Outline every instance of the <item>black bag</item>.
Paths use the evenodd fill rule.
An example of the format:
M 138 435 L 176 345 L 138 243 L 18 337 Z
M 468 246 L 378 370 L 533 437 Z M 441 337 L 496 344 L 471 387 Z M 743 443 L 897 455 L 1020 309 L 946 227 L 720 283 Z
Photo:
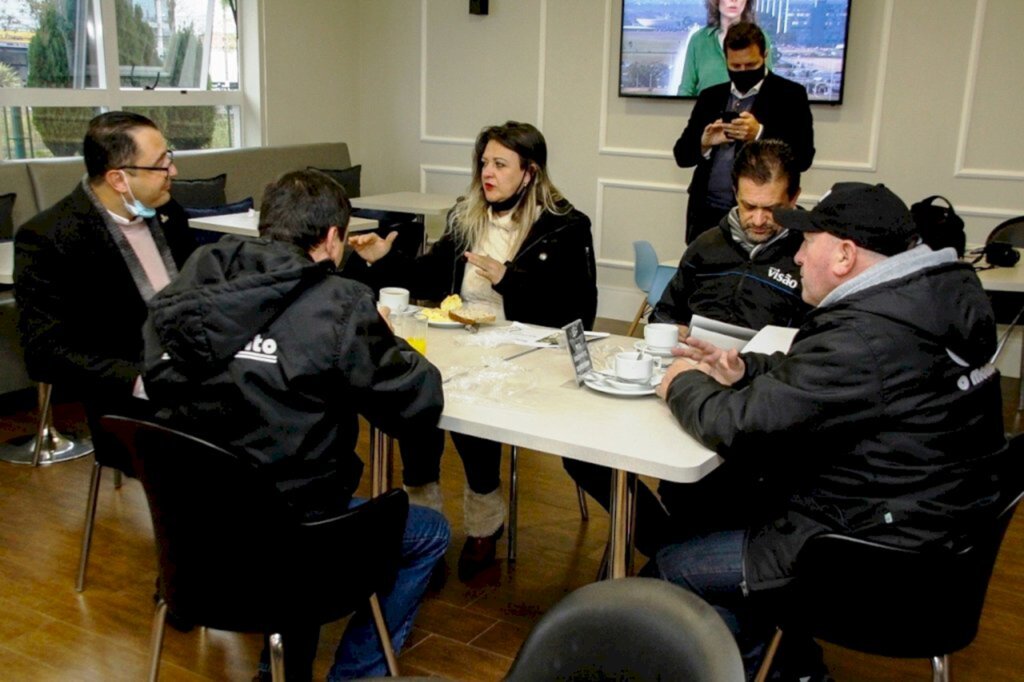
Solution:
M 913 204 L 910 209 L 912 217 L 918 229 L 918 232 L 924 243 L 936 251 L 942 248 L 952 247 L 956 250 L 958 257 L 963 257 L 965 251 L 966 241 L 964 222 L 955 212 L 950 201 L 944 197 L 937 195 L 933 195 Z M 932 205 L 935 199 L 942 199 L 948 206 Z

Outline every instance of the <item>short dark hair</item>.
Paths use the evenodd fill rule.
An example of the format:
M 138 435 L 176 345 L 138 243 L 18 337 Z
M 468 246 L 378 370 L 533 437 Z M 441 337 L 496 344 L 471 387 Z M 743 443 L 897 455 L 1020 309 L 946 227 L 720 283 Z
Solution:
M 723 42 L 724 51 L 735 50 L 742 50 L 754 45 L 758 47 L 763 58 L 767 53 L 766 40 L 763 32 L 757 25 L 749 22 L 742 21 L 733 25 L 728 29 Z
M 784 178 L 787 184 L 787 194 L 792 200 L 800 189 L 800 170 L 790 146 L 785 141 L 774 139 L 752 141 L 744 146 L 737 155 L 732 168 L 731 176 L 734 189 L 738 188 L 739 178 L 748 178 L 760 186 Z
M 83 142 L 83 156 L 89 178 L 94 179 L 100 178 L 109 170 L 133 164 L 138 153 L 138 148 L 131 133 L 135 129 L 145 127 L 158 129 L 157 125 L 150 119 L 140 114 L 124 111 L 104 112 L 90 120 Z
M 707 22 L 709 26 L 721 27 L 720 0 L 706 0 Z M 747 0 L 746 4 L 740 16 L 741 21 L 750 22 L 756 22 L 755 4 L 754 0 Z
M 293 244 L 308 252 L 326 239 L 328 230 L 332 226 L 337 226 L 343 236 L 347 228 L 351 212 L 351 204 L 342 186 L 328 175 L 317 170 L 306 169 L 286 173 L 267 185 L 263 194 L 258 227 L 260 236 Z

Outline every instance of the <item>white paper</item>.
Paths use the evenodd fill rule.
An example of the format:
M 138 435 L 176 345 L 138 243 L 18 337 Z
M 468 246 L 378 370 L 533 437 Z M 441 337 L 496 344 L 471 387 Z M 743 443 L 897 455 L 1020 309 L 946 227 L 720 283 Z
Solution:
M 739 338 L 704 328 L 691 326 L 689 329 L 689 338 L 693 338 L 703 340 L 709 342 L 719 348 L 725 350 L 733 349 L 741 351 L 748 342 L 746 339 Z
M 753 329 L 722 322 L 693 313 L 689 326 L 690 334 L 694 335 L 694 328 L 705 330 L 747 341 L 753 338 L 757 332 Z M 697 338 L 703 338 L 698 335 Z
M 482 330 L 475 336 L 477 341 L 482 345 L 490 345 L 513 344 L 522 346 L 546 348 L 556 348 L 564 345 L 564 332 L 559 329 L 528 325 L 516 321 L 507 326 L 491 328 L 486 330 Z M 608 333 L 587 331 L 584 336 L 589 340 L 607 337 Z
M 742 348 L 742 352 L 754 352 L 766 354 L 777 352 L 787 353 L 798 330 L 797 328 L 766 325 Z

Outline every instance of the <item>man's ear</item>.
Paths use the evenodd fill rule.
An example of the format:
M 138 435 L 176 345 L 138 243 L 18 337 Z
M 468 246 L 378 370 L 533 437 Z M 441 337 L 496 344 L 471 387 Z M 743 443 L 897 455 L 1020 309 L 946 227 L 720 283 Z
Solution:
M 850 273 L 855 267 L 858 255 L 858 248 L 856 244 L 850 240 L 843 239 L 837 244 L 835 252 L 835 259 L 833 263 L 833 273 L 838 277 L 844 277 Z
M 119 193 L 126 193 L 129 189 L 124 170 L 109 169 L 105 172 L 104 177 L 105 180 L 109 186 Z

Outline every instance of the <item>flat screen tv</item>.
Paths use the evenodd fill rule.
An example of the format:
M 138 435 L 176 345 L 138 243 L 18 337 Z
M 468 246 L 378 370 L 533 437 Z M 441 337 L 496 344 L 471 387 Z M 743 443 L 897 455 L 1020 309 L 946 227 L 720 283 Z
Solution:
M 769 66 L 773 72 L 805 85 L 811 102 L 842 103 L 850 4 L 852 0 L 702 0 L 622 0 L 619 94 L 624 97 L 694 98 L 703 87 L 727 80 L 720 55 L 717 69 L 713 64 L 714 41 L 718 39 L 712 22 L 723 12 L 754 20 L 765 33 L 769 47 Z

